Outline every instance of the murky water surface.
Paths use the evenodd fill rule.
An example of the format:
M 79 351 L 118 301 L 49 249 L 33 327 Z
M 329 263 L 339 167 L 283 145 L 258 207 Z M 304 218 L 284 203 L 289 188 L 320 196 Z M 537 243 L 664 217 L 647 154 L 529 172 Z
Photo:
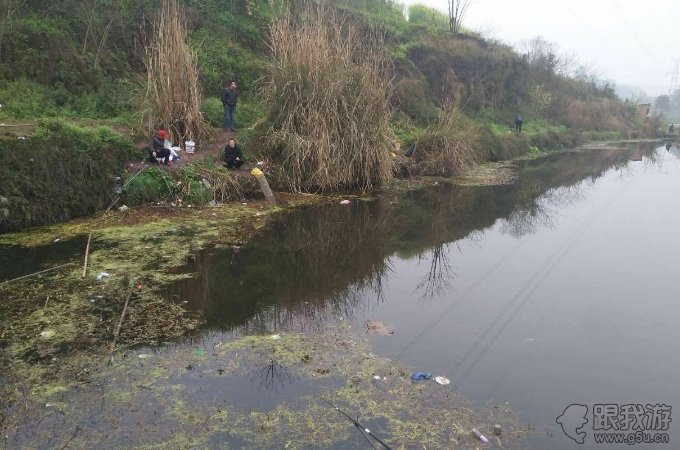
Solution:
M 680 151 L 635 144 L 624 150 L 601 149 L 580 153 L 562 153 L 522 164 L 516 185 L 496 187 L 440 187 L 368 202 L 318 207 L 286 215 L 245 247 L 212 249 L 198 255 L 193 268 L 199 275 L 169 287 L 167 297 L 189 301 L 188 306 L 205 314 L 212 335 L 219 329 L 241 334 L 322 328 L 327 319 L 341 315 L 360 328 L 368 318 L 393 325 L 395 335 L 373 339 L 374 350 L 423 371 L 447 375 L 460 393 L 477 402 L 509 403 L 523 421 L 537 428 L 530 443 L 535 448 L 567 449 L 578 447 L 555 421 L 570 404 L 586 405 L 588 423 L 571 437 L 585 431 L 587 448 L 621 448 L 592 441 L 595 404 L 670 405 L 680 415 L 680 283 L 677 273 L 680 261 Z M 640 448 L 676 448 L 680 440 L 680 423 L 669 424 L 670 445 L 636 445 Z

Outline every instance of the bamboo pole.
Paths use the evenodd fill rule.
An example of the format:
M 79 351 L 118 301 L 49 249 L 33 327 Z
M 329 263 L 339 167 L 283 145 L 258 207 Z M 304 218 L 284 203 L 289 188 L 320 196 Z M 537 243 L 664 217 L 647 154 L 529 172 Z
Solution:
M 84 262 L 83 273 L 82 277 L 85 278 L 87 272 L 88 262 L 89 251 L 92 234 L 91 232 L 88 236 L 88 239 L 85 254 Z

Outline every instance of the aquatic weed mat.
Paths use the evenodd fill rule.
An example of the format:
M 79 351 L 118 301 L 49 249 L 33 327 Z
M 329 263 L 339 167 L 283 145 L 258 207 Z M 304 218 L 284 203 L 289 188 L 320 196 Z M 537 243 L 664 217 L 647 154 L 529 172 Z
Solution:
M 90 448 L 96 442 L 98 447 L 177 448 L 241 447 L 252 448 L 344 448 L 363 439 L 351 423 L 319 397 L 324 397 L 360 421 L 395 448 L 476 448 L 481 443 L 469 432 L 474 426 L 491 438 L 494 422 L 503 424 L 503 442 L 492 439 L 492 447 L 519 448 L 526 432 L 507 408 L 478 409 L 471 406 L 447 387 L 430 382 L 414 384 L 410 379 L 410 371 L 371 353 L 367 341 L 343 323 L 328 325 L 323 333 L 285 333 L 226 339 L 219 331 L 184 343 L 142 348 L 117 355 L 110 366 L 101 365 L 86 384 L 67 386 L 44 393 L 31 414 L 8 438 L 10 447 L 61 447 L 68 441 L 68 448 Z

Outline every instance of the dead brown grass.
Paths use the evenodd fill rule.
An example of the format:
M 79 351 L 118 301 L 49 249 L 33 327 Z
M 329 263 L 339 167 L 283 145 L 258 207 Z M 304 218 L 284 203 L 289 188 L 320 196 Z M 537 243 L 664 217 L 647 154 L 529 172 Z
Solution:
M 203 141 L 210 136 L 209 128 L 201 113 L 200 105 L 202 95 L 198 79 L 198 71 L 195 54 L 189 47 L 187 39 L 187 25 L 184 19 L 184 11 L 178 0 L 162 0 L 153 25 L 153 36 L 151 44 L 147 46 L 145 63 L 147 72 L 146 93 L 141 106 L 142 123 L 150 136 L 155 130 L 162 127 L 169 132 L 171 141 L 182 143 L 186 140 Z
M 482 151 L 480 143 L 480 132 L 479 127 L 452 104 L 447 104 L 441 111 L 437 122 L 427 128 L 423 134 L 416 140 L 413 158 L 417 165 L 416 171 L 428 175 L 452 176 L 461 174 L 466 170 L 475 166 L 482 158 Z
M 369 189 L 386 181 L 391 177 L 391 164 L 389 153 L 395 139 L 389 125 L 389 100 L 392 87 L 385 70 L 389 61 L 382 51 L 382 35 L 378 32 L 360 32 L 355 25 L 321 4 L 307 3 L 296 16 L 287 14 L 272 23 L 270 44 L 272 53 L 269 75 L 264 85 L 263 93 L 270 107 L 269 126 L 264 139 L 265 155 L 276 166 L 274 178 L 279 186 L 295 191 L 331 191 L 347 188 Z

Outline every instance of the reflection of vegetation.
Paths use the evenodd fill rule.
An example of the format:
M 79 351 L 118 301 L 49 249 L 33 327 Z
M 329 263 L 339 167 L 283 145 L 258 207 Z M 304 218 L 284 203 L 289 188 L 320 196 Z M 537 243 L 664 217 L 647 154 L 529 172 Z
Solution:
M 322 319 L 331 316 L 351 317 L 363 298 L 382 299 L 382 290 L 390 274 L 390 256 L 430 258 L 430 268 L 416 288 L 424 298 L 435 298 L 450 287 L 454 276 L 447 243 L 467 237 L 504 219 L 501 230 L 518 237 L 551 226 L 556 208 L 580 197 L 579 183 L 585 178 L 595 179 L 611 167 L 625 167 L 629 159 L 652 153 L 651 149 L 605 150 L 552 156 L 524 163 L 523 174 L 514 185 L 464 188 L 447 185 L 436 188 L 406 193 L 394 198 L 365 202 L 357 201 L 346 207 L 335 205 L 290 213 L 260 237 L 240 249 L 217 249 L 198 255 L 196 268 L 199 278 L 178 281 L 167 293 L 190 301 L 191 308 L 204 311 L 210 323 L 229 328 L 238 327 L 245 333 L 264 333 L 282 329 L 317 330 Z
M 451 285 L 451 280 L 453 276 L 453 269 L 448 259 L 448 250 L 445 244 L 441 244 L 435 246 L 430 252 L 430 267 L 427 273 L 421 280 L 416 287 L 416 291 L 423 291 L 423 298 L 428 299 L 438 297 L 447 290 Z M 421 261 L 423 256 L 418 256 Z

